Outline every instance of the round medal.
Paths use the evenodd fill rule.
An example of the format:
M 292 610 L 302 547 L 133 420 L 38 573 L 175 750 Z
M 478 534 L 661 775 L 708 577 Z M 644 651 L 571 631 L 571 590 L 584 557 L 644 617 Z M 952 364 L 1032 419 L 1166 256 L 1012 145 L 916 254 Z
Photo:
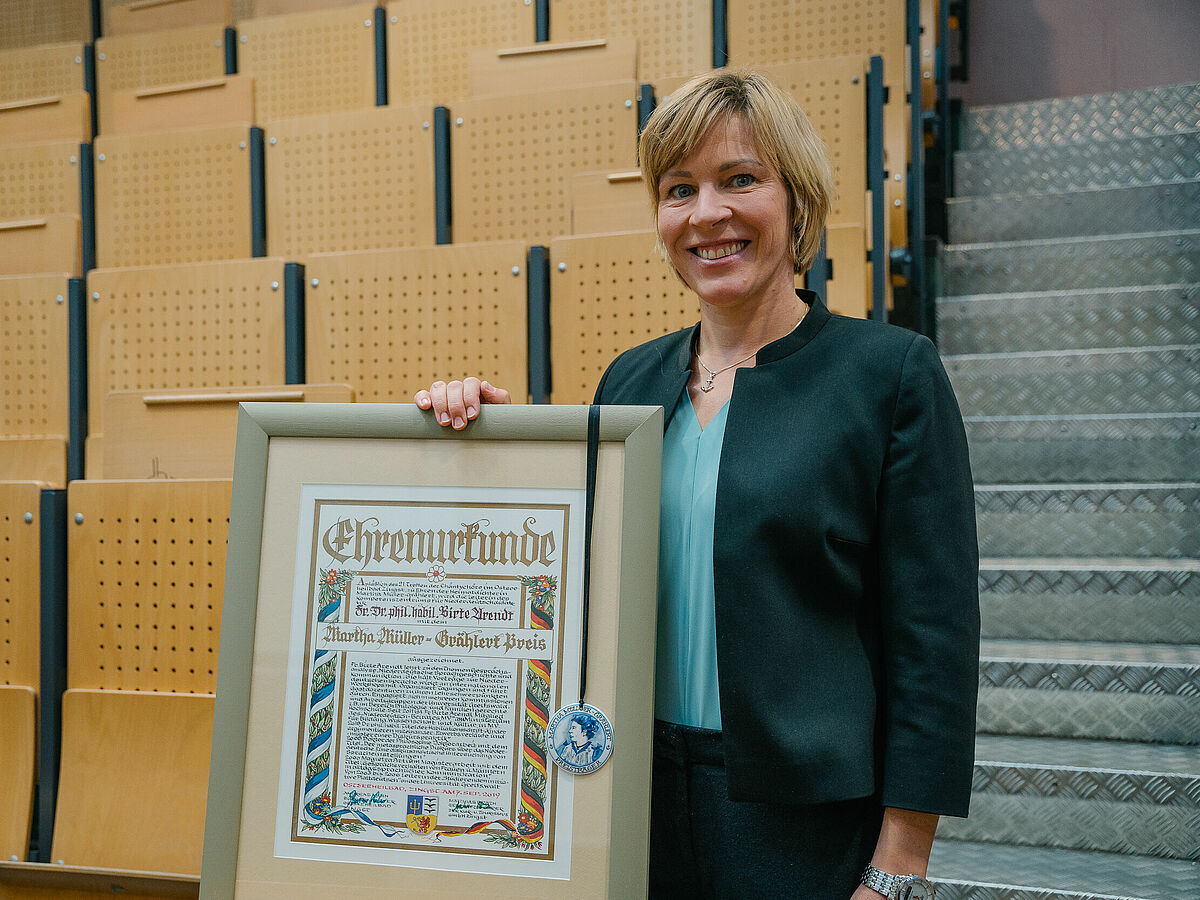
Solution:
M 588 774 L 597 770 L 607 761 L 613 751 L 613 732 L 611 724 L 603 712 L 588 703 L 573 703 L 559 710 L 550 721 L 547 731 L 548 749 L 553 760 L 558 767 L 575 775 Z

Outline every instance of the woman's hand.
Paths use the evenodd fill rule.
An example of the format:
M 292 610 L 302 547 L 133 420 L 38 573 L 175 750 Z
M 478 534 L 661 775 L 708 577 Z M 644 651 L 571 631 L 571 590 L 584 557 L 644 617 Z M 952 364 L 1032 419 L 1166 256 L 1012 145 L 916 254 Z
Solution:
M 477 417 L 482 403 L 497 404 L 507 404 L 511 402 L 509 392 L 474 377 L 469 377 L 460 381 L 456 380 L 448 383 L 441 381 L 434 382 L 428 390 L 418 391 L 414 396 L 414 401 L 421 410 L 431 410 L 438 424 L 460 430 L 466 427 L 467 423 Z

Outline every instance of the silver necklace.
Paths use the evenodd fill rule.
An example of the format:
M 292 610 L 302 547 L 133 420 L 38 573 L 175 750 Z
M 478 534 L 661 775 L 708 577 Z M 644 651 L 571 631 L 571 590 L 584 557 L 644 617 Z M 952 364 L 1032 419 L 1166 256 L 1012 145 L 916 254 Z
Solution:
M 699 389 L 703 392 L 710 392 L 714 387 L 713 382 L 716 376 L 741 364 L 755 356 L 762 349 L 761 347 L 737 361 L 715 371 L 709 368 L 703 361 L 697 350 L 693 353 L 701 366 L 708 374 L 706 381 Z M 792 333 L 799 325 L 803 319 L 803 314 L 794 327 L 789 330 L 788 334 Z

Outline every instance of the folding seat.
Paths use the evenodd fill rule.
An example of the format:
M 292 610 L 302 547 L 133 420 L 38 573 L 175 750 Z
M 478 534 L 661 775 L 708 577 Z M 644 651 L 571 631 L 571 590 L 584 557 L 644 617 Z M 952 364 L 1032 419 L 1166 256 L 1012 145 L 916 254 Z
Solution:
M 654 231 L 560 237 L 550 243 L 551 369 L 553 373 L 553 402 L 558 403 L 589 403 L 608 363 L 621 352 L 643 342 L 697 322 L 698 300 L 656 251 Z
M 535 39 L 534 5 L 510 0 L 398 0 L 387 6 L 388 99 L 390 104 L 448 104 L 468 96 L 468 64 L 470 56 L 476 50 L 532 44 Z
M 482 373 L 520 398 L 528 381 L 528 346 L 527 313 L 529 277 L 526 246 L 518 242 L 489 243 L 310 255 L 306 261 L 306 375 L 312 381 L 353 385 L 361 402 L 409 401 L 414 393 L 437 378 Z

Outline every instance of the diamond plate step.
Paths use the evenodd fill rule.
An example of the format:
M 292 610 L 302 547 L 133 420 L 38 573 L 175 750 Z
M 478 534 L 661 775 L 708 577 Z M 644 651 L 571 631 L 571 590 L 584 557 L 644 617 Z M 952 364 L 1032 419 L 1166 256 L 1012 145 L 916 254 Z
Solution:
M 1200 181 L 1193 181 L 1156 185 L 1064 191 L 1058 186 L 1050 193 L 997 196 L 961 196 L 947 201 L 950 240 L 954 243 L 991 242 L 1193 229 L 1200 220 Z
M 972 416 L 965 419 L 975 483 L 1026 483 L 1186 481 L 1200 477 L 1200 415 L 1147 413 L 1142 415 L 1076 416 Z
M 1191 344 L 1146 348 L 1121 348 L 1109 350 L 1069 350 L 947 356 L 943 360 L 964 416 L 1048 416 L 1165 413 L 1195 414 L 1200 411 L 1200 345 Z
M 1179 284 L 973 295 L 940 298 L 936 303 L 939 349 L 947 355 L 1044 350 L 1135 347 L 1200 343 L 1200 284 Z
M 986 558 L 981 560 L 979 577 L 982 633 L 985 638 L 1031 639 L 1200 644 L 1200 560 L 1070 561 Z
M 934 842 L 929 869 L 930 876 L 937 886 L 937 900 L 1179 900 L 1200 897 L 1200 863 L 1088 851 L 1012 846 L 991 843 L 954 841 L 940 837 Z
M 1192 132 L 1055 146 L 1041 146 L 1003 150 L 959 151 L 954 154 L 955 195 L 959 197 L 1016 194 L 1027 194 L 1152 185 L 1200 179 L 1200 130 Z
M 1116 287 L 1185 284 L 1200 282 L 1200 230 L 1193 229 L 1149 234 L 951 245 L 943 251 L 946 296 L 1027 292 L 1035 288 L 1040 291 Z
M 1200 859 L 1200 747 L 982 735 L 977 738 L 970 819 L 943 818 L 938 835 L 953 839 L 1103 851 L 1192 860 Z
M 1107 556 L 1173 559 L 1200 558 L 1200 482 L 1139 484 L 1023 485 L 991 485 L 975 487 L 975 501 L 980 555 L 987 557 L 1053 556 L 1097 558 Z
M 981 643 L 980 684 L 977 727 L 984 734 L 1044 736 L 1200 745 L 1200 645 L 1158 645 L 984 639 Z
M 1035 146 L 1051 146 L 1172 133 L 1200 129 L 1200 83 L 1187 83 L 1129 91 L 972 108 L 964 113 L 961 146 L 967 150 L 1020 148 Z

